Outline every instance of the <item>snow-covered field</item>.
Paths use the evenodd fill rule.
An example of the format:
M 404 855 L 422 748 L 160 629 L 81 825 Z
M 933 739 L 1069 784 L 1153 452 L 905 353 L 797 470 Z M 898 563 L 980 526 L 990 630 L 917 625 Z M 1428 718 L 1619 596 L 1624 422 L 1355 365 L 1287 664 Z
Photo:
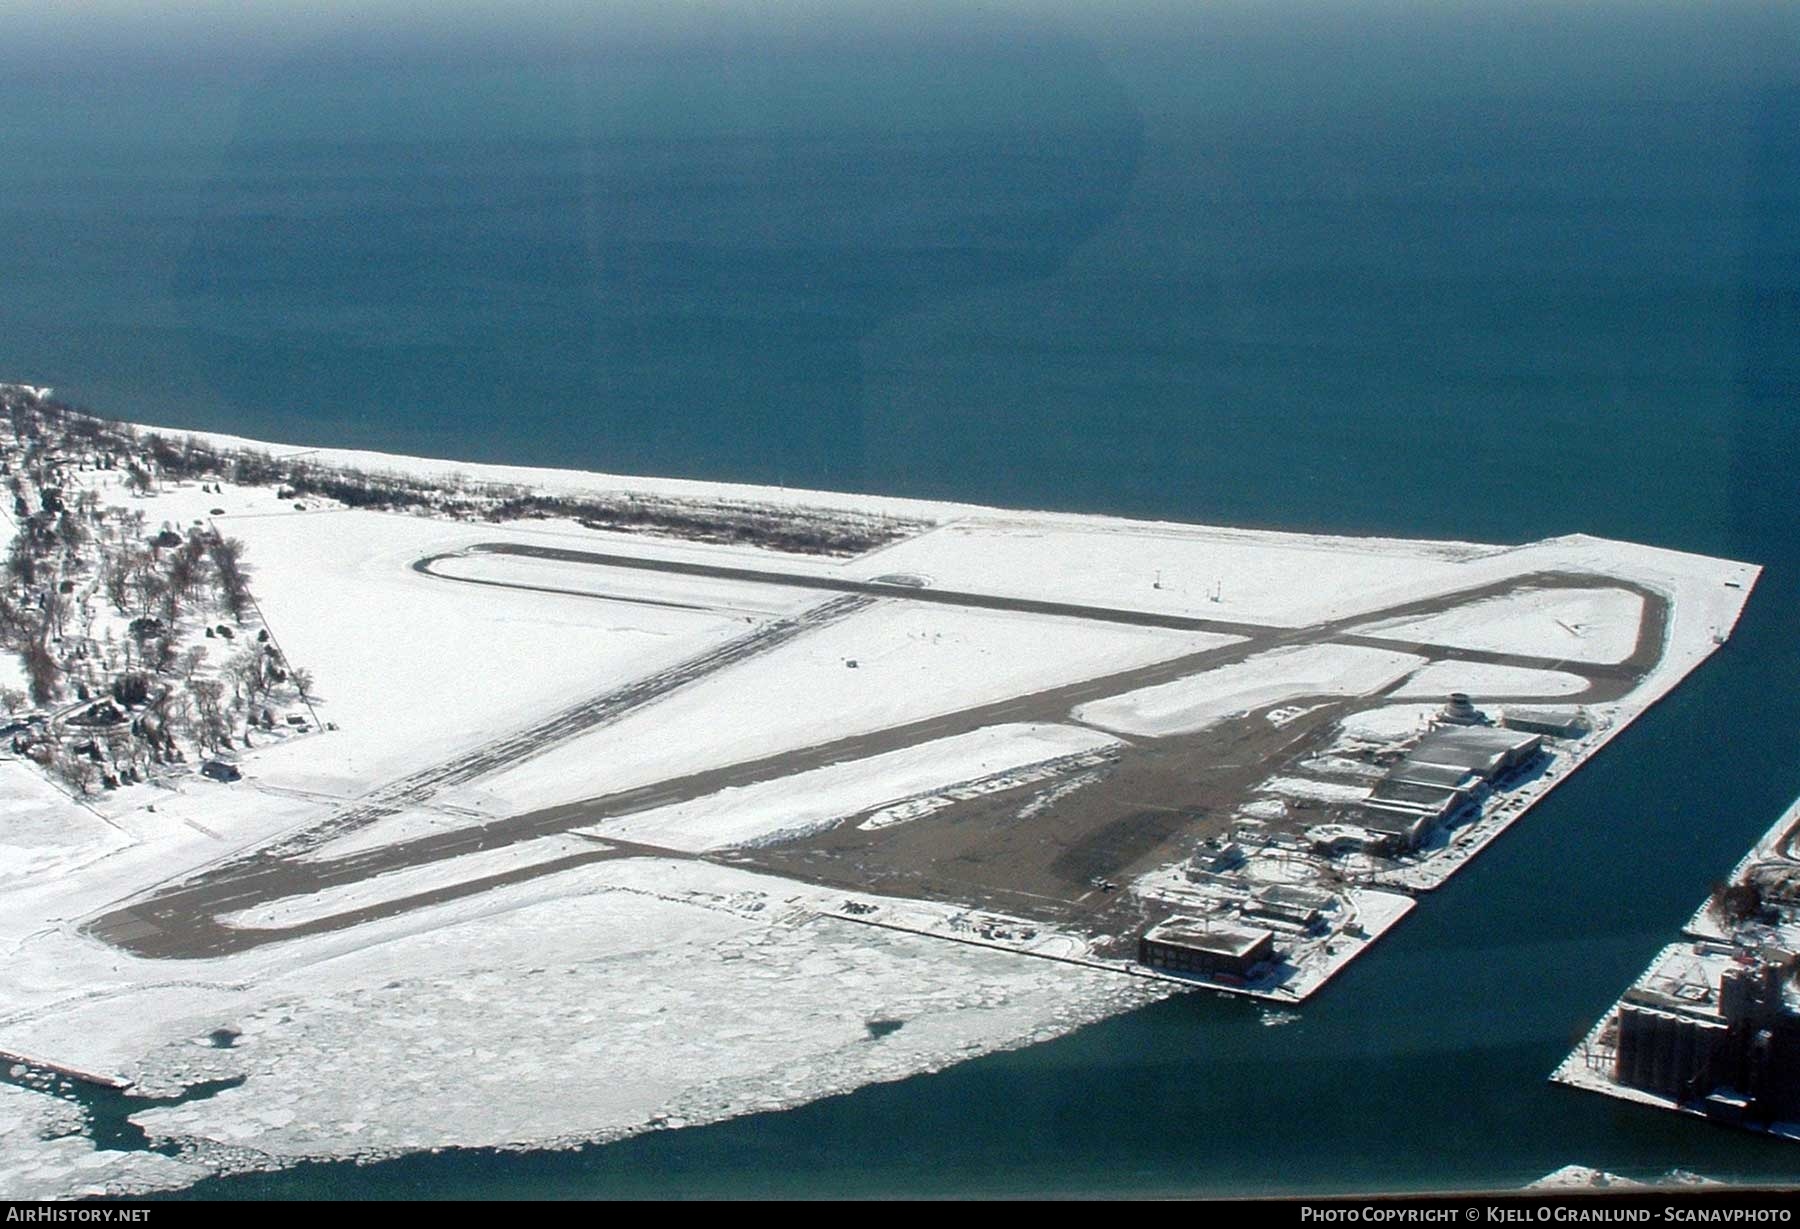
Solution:
M 50 873 L 65 872 L 84 862 L 100 858 L 132 843 L 129 835 L 88 808 L 75 805 L 40 772 L 20 759 L 0 759 L 0 892 L 16 881 L 27 881 Z
M 417 573 L 409 566 L 422 556 L 483 541 L 559 541 L 554 533 L 452 523 L 391 514 L 344 511 L 219 520 L 220 528 L 246 542 L 260 605 L 290 659 L 308 665 L 318 680 L 317 712 L 347 736 L 297 741 L 257 759 L 257 777 L 272 784 L 348 794 L 490 739 L 494 735 L 742 633 L 743 619 L 692 610 L 599 602 L 580 597 L 460 585 Z
M 1638 594 L 1616 589 L 1533 589 L 1430 616 L 1384 622 L 1363 630 L 1369 634 L 1406 641 L 1426 641 L 1459 647 L 1606 664 L 1625 660 L 1635 648 L 1643 610 L 1643 600 Z
M 1234 643 L 1233 637 L 1000 612 L 883 602 L 719 672 L 592 734 L 585 735 L 444 798 L 480 810 L 533 808 L 617 790 L 714 765 L 758 758 L 852 735 L 873 732 L 1090 677 Z
M 1493 548 L 1454 543 L 1335 538 L 1194 526 L 1110 522 L 1097 518 L 1037 518 L 1034 523 L 987 515 L 892 546 L 853 570 L 868 574 L 898 571 L 926 576 L 939 588 L 1033 596 L 1052 586 L 1062 600 L 1286 626 L 1304 625 L 1369 608 L 1366 596 L 1400 586 L 1446 589 L 1457 585 L 1464 561 L 1495 552 Z
M 0 654 L 0 689 L 22 692 L 27 688 L 27 678 L 19 658 L 11 654 Z
M 1067 726 L 1013 725 L 987 728 L 864 759 L 844 762 L 751 786 L 728 789 L 693 802 L 650 810 L 587 828 L 596 835 L 679 850 L 705 851 L 787 839 L 830 827 L 845 818 L 960 783 L 1001 775 L 1038 763 L 1118 745 L 1115 740 L 1095 732 Z
M 1391 694 L 1397 699 L 1428 697 L 1443 700 L 1452 692 L 1468 693 L 1478 706 L 1490 697 L 1551 698 L 1576 695 L 1587 689 L 1588 680 L 1574 674 L 1509 666 L 1454 661 L 1433 662 L 1415 673 Z
M 1192 733 L 1254 710 L 1312 696 L 1355 695 L 1369 694 L 1399 679 L 1423 663 L 1423 659 L 1408 654 L 1343 645 L 1327 644 L 1273 650 L 1234 664 L 1080 706 L 1074 715 L 1081 721 L 1124 735 L 1164 736 Z
M 761 618 L 790 613 L 819 600 L 819 595 L 801 590 L 720 579 L 640 572 L 510 554 L 476 553 L 445 558 L 432 565 L 433 574 L 494 584 L 581 594 L 624 604 L 646 604 L 690 609 L 726 616 Z
M 938 587 L 1297 628 L 1539 571 L 1592 570 L 1646 585 L 1675 599 L 1665 658 L 1614 721 L 1641 710 L 1709 653 L 1737 620 L 1754 568 L 1577 536 L 1521 547 L 1345 540 L 835 495 L 319 452 L 370 469 L 523 484 L 565 494 L 628 490 L 906 515 L 939 528 L 849 562 L 588 530 L 569 523 L 483 524 L 321 508 L 298 511 L 266 490 L 178 486 L 132 501 L 151 525 L 207 518 L 247 544 L 254 591 L 287 656 L 315 674 L 318 716 L 340 728 L 244 753 L 245 780 L 229 787 L 188 775 L 75 804 L 22 763 L 0 763 L 0 1049 L 173 1091 L 204 1079 L 246 1077 L 229 1090 L 137 1116 L 152 1131 L 201 1145 L 191 1164 L 144 1158 L 127 1174 L 82 1138 L 44 1139 L 70 1125 L 44 1094 L 0 1088 L 0 1194 L 181 1181 L 207 1167 L 434 1147 L 571 1143 L 792 1104 L 1048 1037 L 1168 992 L 1164 984 L 1084 963 L 1085 938 L 1046 930 L 1018 943 L 940 942 L 956 923 L 923 901 L 858 901 L 901 928 L 843 912 L 847 896 L 680 856 L 597 861 L 362 925 L 209 959 L 144 961 L 83 935 L 80 921 L 165 881 L 326 819 L 345 802 L 821 602 L 820 594 L 491 556 L 444 561 L 447 574 L 533 585 L 539 592 L 467 584 L 414 571 L 415 560 L 488 542 L 534 543 L 854 577 L 913 574 Z M 322 858 L 965 709 L 1236 643 L 1234 637 L 884 600 L 730 666 L 491 775 L 422 800 L 314 852 Z M 1109 733 L 998 716 L 974 731 L 600 824 L 591 835 L 692 853 L 752 843 L 881 808 L 897 822 L 940 790 L 1119 744 Z M 1238 713 L 1314 695 L 1369 695 L 1418 669 L 1421 658 L 1364 647 L 1315 644 L 1083 704 L 1078 719 L 1126 738 L 1199 730 Z M 1630 651 L 1615 593 L 1605 590 L 1428 626 L 1431 637 L 1573 660 L 1616 660 Z M 239 925 L 288 925 L 600 846 L 572 836 L 242 909 Z M 1433 666 L 1417 672 L 1405 694 L 1562 685 L 1563 676 Z M 1347 719 L 1345 739 L 1382 744 L 1414 733 L 1436 705 L 1398 703 Z M 1365 903 L 1374 935 L 1411 905 L 1373 892 Z M 1309 978 L 1355 955 L 1344 947 Z
M 248 929 L 279 929 L 299 926 L 352 911 L 379 906 L 420 894 L 537 866 L 578 855 L 605 852 L 605 845 L 573 835 L 557 835 L 449 858 L 328 887 L 306 894 L 281 897 L 241 910 L 220 914 L 217 919 L 224 925 Z

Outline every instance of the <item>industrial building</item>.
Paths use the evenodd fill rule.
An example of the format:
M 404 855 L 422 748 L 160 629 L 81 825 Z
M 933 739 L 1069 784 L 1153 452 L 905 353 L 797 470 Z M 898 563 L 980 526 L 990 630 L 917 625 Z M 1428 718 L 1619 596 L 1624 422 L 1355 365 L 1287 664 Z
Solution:
M 1473 771 L 1461 765 L 1434 763 L 1410 756 L 1391 768 L 1385 779 L 1392 782 L 1419 785 L 1471 793 L 1480 782 Z
M 1391 834 L 1374 831 L 1361 825 L 1332 823 L 1313 826 L 1305 830 L 1312 852 L 1328 857 L 1340 857 L 1351 854 L 1383 852 L 1391 842 Z
M 1469 798 L 1471 791 L 1466 788 L 1454 788 L 1395 780 L 1391 777 L 1383 780 L 1373 789 L 1362 805 L 1370 809 L 1396 812 L 1403 815 L 1428 817 L 1432 822 L 1441 822 L 1461 807 Z
M 1729 1028 L 1722 1020 L 1628 999 L 1619 1008 L 1619 1040 L 1614 1077 L 1621 1083 L 1684 1101 L 1707 1095 L 1716 1086 Z
M 1391 768 L 1358 807 L 1357 824 L 1381 837 L 1384 852 L 1391 854 L 1416 851 L 1437 827 L 1447 824 L 1471 801 L 1482 784 L 1490 784 L 1532 762 L 1542 750 L 1542 734 L 1476 725 L 1452 725 L 1429 732 L 1412 752 Z
M 1148 967 L 1170 973 L 1234 978 L 1248 981 L 1256 968 L 1274 960 L 1274 933 L 1269 929 L 1228 925 L 1185 917 L 1173 917 L 1145 932 L 1139 940 L 1139 962 Z
M 1330 893 L 1297 885 L 1276 884 L 1259 889 L 1241 908 L 1241 915 L 1256 921 L 1303 931 L 1314 929 L 1321 923 L 1324 911 L 1335 903 Z
M 1491 783 L 1534 760 L 1542 749 L 1542 735 L 1494 727 L 1470 726 L 1433 730 L 1407 758 L 1421 764 L 1434 764 L 1464 769 L 1485 782 Z
M 1389 799 L 1371 799 L 1360 805 L 1359 825 L 1373 838 L 1369 851 L 1385 856 L 1392 857 L 1418 850 L 1430 836 L 1456 809 L 1447 798 L 1445 806 L 1423 809 L 1410 807 Z
M 1572 706 L 1533 706 L 1529 707 L 1508 707 L 1503 712 L 1502 725 L 1510 729 L 1562 739 L 1580 738 L 1589 731 L 1589 723 L 1582 709 Z
M 1189 877 L 1224 873 L 1242 864 L 1246 859 L 1245 849 L 1238 843 L 1223 837 L 1212 837 L 1200 843 L 1189 860 L 1187 871 Z
M 1734 961 L 1723 968 L 1717 988 L 1697 987 L 1698 997 L 1667 993 L 1645 986 L 1634 987 L 1620 1003 L 1614 1077 L 1620 1083 L 1700 1106 L 1710 1115 L 1755 1123 L 1800 1120 L 1800 1009 L 1791 996 L 1790 955 L 1772 952 L 1746 962 Z

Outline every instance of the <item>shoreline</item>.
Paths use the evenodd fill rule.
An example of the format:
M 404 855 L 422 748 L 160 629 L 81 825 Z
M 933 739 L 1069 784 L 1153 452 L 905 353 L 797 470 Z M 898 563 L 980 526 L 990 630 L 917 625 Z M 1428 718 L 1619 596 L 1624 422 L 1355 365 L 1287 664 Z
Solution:
M 1681 925 L 1677 940 L 1663 947 L 1547 1078 L 1552 1083 L 1629 1102 L 1730 1125 L 1778 1138 L 1800 1141 L 1800 1120 L 1773 1118 L 1762 1121 L 1741 1110 L 1736 1101 L 1752 1099 L 1724 1083 L 1701 1091 L 1726 1095 L 1727 1104 L 1711 1105 L 1712 1096 L 1687 1096 L 1634 1084 L 1620 1076 L 1622 1048 L 1619 1035 L 1623 1013 L 1644 1004 L 1681 1007 L 1680 999 L 1693 995 L 1688 1007 L 1710 1027 L 1738 1029 L 1740 1022 L 1725 1010 L 1721 976 L 1733 963 L 1761 964 L 1777 943 L 1792 944 L 1800 935 L 1790 911 L 1779 906 L 1777 917 L 1760 926 L 1745 926 L 1742 935 L 1721 920 L 1716 900 L 1708 899 Z M 1782 850 L 1800 830 L 1800 801 L 1794 801 L 1722 880 L 1725 885 L 1745 885 L 1758 864 L 1792 865 L 1792 857 Z M 1672 997 L 1667 991 L 1670 986 L 1680 987 Z
M 23 956 L 0 1035 L 17 1053 L 59 1052 L 55 1065 L 107 1073 L 151 1094 L 250 1075 L 208 1100 L 138 1112 L 131 1121 L 192 1157 L 255 1153 L 273 1165 L 317 1158 L 355 1090 L 383 1080 L 382 1111 L 358 1116 L 360 1159 L 449 1147 L 551 1149 L 792 1105 L 1046 1040 L 1178 990 L 1207 989 L 1285 1006 L 1307 998 L 1724 643 L 1761 569 L 1578 534 L 1512 546 L 1249 530 L 760 487 L 463 464 L 345 450 L 298 449 L 319 460 L 434 481 L 544 482 L 569 495 L 616 494 L 915 518 L 930 524 L 877 549 L 840 559 L 540 521 L 514 522 L 307 506 L 228 482 L 177 483 L 126 498 L 104 473 L 70 466 L 71 480 L 178 525 L 197 518 L 249 539 L 259 602 L 295 661 L 321 667 L 320 717 L 344 730 L 257 749 L 241 789 L 175 781 L 167 794 L 110 794 L 95 813 L 121 837 L 105 853 L 75 842 L 69 864 L 102 868 L 18 898 L 0 930 Z M 1364 885 L 1347 911 L 1374 920 L 1367 931 L 1323 940 L 1275 987 L 1179 977 L 1093 954 L 1094 935 L 1028 908 L 835 887 L 762 858 L 756 834 L 796 842 L 783 775 L 771 776 L 773 820 L 739 818 L 741 865 L 678 860 L 707 809 L 659 817 L 673 844 L 615 860 L 503 872 L 471 895 L 376 901 L 367 920 L 237 953 L 154 960 L 44 918 L 83 919 L 315 833 L 377 785 L 424 770 L 440 731 L 469 728 L 461 706 L 489 704 L 478 728 L 513 730 L 608 683 L 629 692 L 648 671 L 689 670 L 644 716 L 628 715 L 598 761 L 577 738 L 492 766 L 480 786 L 400 798 L 396 820 L 455 835 L 522 813 L 698 771 L 757 737 L 771 762 L 865 723 L 876 734 L 1052 697 L 1027 720 L 1069 721 L 1061 695 L 1203 679 L 1218 654 L 1281 656 L 1256 641 L 1236 650 L 1180 623 L 1265 631 L 1279 645 L 1340 624 L 1353 632 L 1388 609 L 1429 610 L 1437 593 L 1506 588 L 1519 575 L 1559 570 L 1651 586 L 1673 603 L 1660 658 L 1559 771 L 1508 812 L 1460 827 L 1480 835 L 1434 883 Z M 434 1022 L 478 1047 L 590 1000 L 612 1010 L 556 1039 L 572 1053 L 650 998 L 701 1021 L 721 1008 L 676 971 L 711 968 L 723 985 L 757 970 L 755 994 L 732 1005 L 763 1021 L 757 1040 L 631 1032 L 635 1078 L 583 1127 L 518 1102 L 525 1136 L 492 1142 L 490 1115 L 419 1122 L 407 1090 L 434 1070 L 361 1035 L 355 1020 Z M 632 558 L 707 562 L 717 576 L 608 573 L 593 595 L 505 581 L 483 590 L 451 585 L 413 565 L 494 539 L 593 542 Z M 1062 787 L 1022 758 L 991 787 L 948 781 L 893 799 L 868 768 L 842 829 L 880 849 L 929 840 L 953 817 Z M 754 634 L 742 643 L 788 664 L 776 669 L 733 647 L 744 623 L 774 628 L 813 599 L 754 595 L 744 560 L 848 582 L 854 603 L 786 650 Z M 1253 707 L 1231 726 L 1282 745 L 1298 735 Z M 1151 729 L 1121 736 L 1130 751 L 1203 735 Z M 490 996 L 459 1022 L 445 1006 L 477 984 Z M 1115 927 L 1147 900 L 1133 890 L 1104 904 Z M 897 823 L 855 824 L 911 798 L 927 800 Z M 288 448 L 204 432 L 168 432 L 234 448 Z M 532 1087 L 586 1077 L 548 1068 L 514 1073 Z M 498 705 L 465 686 L 470 677 L 512 685 Z M 591 840 L 618 842 L 599 815 L 573 815 Z M 1081 615 L 1105 608 L 1143 612 L 1110 628 Z M 817 1061 L 835 1073 L 823 1083 L 779 1074 Z M 656 725 L 687 709 L 721 729 Z M 676 582 L 699 589 L 647 604 L 639 597 Z M 1405 662 L 1406 652 L 1360 646 L 1340 652 Z M 1080 806 L 1087 786 L 1054 794 L 1056 807 Z M 275 1010 L 286 994 L 309 1004 L 299 1018 Z M 529 981 L 548 962 L 569 988 Z M 444 713 L 417 701 L 440 692 L 457 697 Z M 729 617 L 704 587 L 732 589 Z M 735 1046 L 771 1065 L 744 1072 Z M 834 894 L 881 910 L 831 908 Z M 1292 728 L 1322 738 L 1323 715 Z M 928 584 L 936 604 L 904 600 Z M 831 995 L 832 975 L 859 989 Z

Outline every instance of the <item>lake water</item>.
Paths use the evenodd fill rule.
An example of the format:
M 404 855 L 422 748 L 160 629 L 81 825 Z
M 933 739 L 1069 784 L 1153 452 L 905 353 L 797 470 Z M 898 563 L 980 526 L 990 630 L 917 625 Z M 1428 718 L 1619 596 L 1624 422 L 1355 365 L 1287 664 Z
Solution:
M 1572 1160 L 1641 1175 L 1681 1166 L 1720 1176 L 1800 1180 L 1800 1149 L 1546 1085 L 1548 1072 L 1800 787 L 1800 10 L 1792 6 L 1268 4 L 1065 6 L 806 5 L 671 14 L 632 4 L 513 18 L 420 19 L 400 7 L 326 19 L 9 17 L 0 184 L 0 372 L 125 417 L 274 438 L 465 458 L 802 485 L 1208 522 L 1502 541 L 1580 530 L 1759 562 L 1769 569 L 1731 645 L 1310 1004 L 1295 1023 L 1267 1028 L 1244 1002 L 1192 995 L 1032 1048 L 798 1109 L 559 1155 L 457 1153 L 207 1183 L 196 1194 L 366 1195 L 881 1194 L 1362 1189 L 1514 1185 Z

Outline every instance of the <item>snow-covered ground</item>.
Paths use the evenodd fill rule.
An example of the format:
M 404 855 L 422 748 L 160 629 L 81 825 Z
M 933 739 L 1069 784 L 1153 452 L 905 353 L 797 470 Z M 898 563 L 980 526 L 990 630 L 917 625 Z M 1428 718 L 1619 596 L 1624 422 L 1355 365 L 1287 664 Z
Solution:
M 988 514 L 894 545 L 850 570 L 868 573 L 899 571 L 926 576 L 936 587 L 1027 596 L 1052 586 L 1063 600 L 1201 617 L 1297 627 L 1369 608 L 1364 596 L 1398 586 L 1453 588 L 1463 562 L 1495 550 L 1466 544 L 1367 539 L 1358 540 L 1192 526 L 1121 523 L 1092 518 L 1035 518 L 1025 523 Z
M 991 727 L 876 756 L 841 763 L 746 787 L 728 789 L 692 802 L 655 809 L 599 824 L 586 830 L 600 836 L 679 850 L 700 851 L 737 847 L 791 838 L 831 827 L 843 819 L 921 795 L 929 795 L 964 782 L 999 779 L 1028 766 L 1116 746 L 1116 740 L 1092 731 L 1067 726 L 1010 725 Z
M 601 1138 L 795 1103 L 1040 1039 L 1167 992 L 1165 984 L 1089 964 L 1085 937 L 957 918 L 923 902 L 855 898 L 681 857 L 598 861 L 360 926 L 205 960 L 147 962 L 83 936 L 79 921 L 164 881 L 327 818 L 344 802 L 663 667 L 695 657 L 820 597 L 486 556 L 445 563 L 456 574 L 580 592 L 529 592 L 466 584 L 413 571 L 416 559 L 488 542 L 536 543 L 857 577 L 914 574 L 939 587 L 1292 626 L 1371 611 L 1537 571 L 1592 570 L 1645 584 L 1675 599 L 1666 657 L 1629 704 L 1608 709 L 1585 754 L 1704 658 L 1736 621 L 1754 568 L 1578 536 L 1515 548 L 1316 537 L 973 508 L 946 504 L 320 452 L 370 469 L 515 483 L 565 495 L 630 490 L 907 516 L 940 527 L 851 562 L 588 530 L 569 523 L 483 524 L 292 506 L 265 490 L 176 486 L 132 501 L 152 525 L 208 519 L 247 544 L 255 593 L 288 658 L 315 674 L 319 717 L 341 728 L 245 753 L 245 780 L 229 787 L 188 775 L 77 805 L 18 762 L 0 762 L 0 1049 L 173 1091 L 205 1078 L 246 1077 L 239 1087 L 138 1116 L 152 1131 L 208 1142 L 204 1163 Z M 1233 643 L 1231 637 L 880 600 L 494 775 L 428 799 L 317 852 L 324 856 L 902 723 Z M 702 851 L 891 806 L 1060 755 L 1103 752 L 1115 740 L 1088 729 L 1006 725 L 601 826 L 596 834 Z M 1288 650 L 1082 707 L 1081 720 L 1128 735 L 1203 728 L 1234 713 L 1306 696 L 1372 693 L 1420 665 L 1408 654 L 1342 645 Z M 60 1128 L 36 1102 L 14 1102 L 0 1128 L 0 1194 L 79 1188 L 88 1141 L 15 1142 Z M 283 924 L 494 872 L 460 860 L 241 921 Z M 1351 717 L 1344 736 L 1380 743 L 1411 735 L 1437 706 L 1396 704 Z M 1552 615 L 1546 632 L 1594 653 L 1617 651 L 1604 605 Z M 1369 892 L 1371 935 L 1411 903 Z M 1362 948 L 1346 943 L 1307 966 L 1323 977 Z M 239 1034 L 229 1049 L 208 1041 L 218 1029 Z
M 0 654 L 0 690 L 16 691 L 22 694 L 27 690 L 28 682 L 21 660 L 17 655 L 10 653 Z M 0 526 L 0 532 L 7 532 L 10 539 L 10 532 Z
M 1095 731 L 1069 726 L 1022 724 L 990 727 L 883 754 L 838 763 L 749 786 L 729 788 L 685 803 L 651 808 L 581 829 L 595 836 L 678 851 L 699 852 L 768 843 L 826 829 L 847 818 L 912 799 L 923 805 L 967 782 L 1010 784 L 1022 769 L 1117 746 L 1117 740 Z M 329 860 L 413 838 L 479 825 L 470 815 L 410 809 L 323 844 L 307 856 L 313 860 Z
M 1328 644 L 1279 649 L 1195 675 L 1086 704 L 1074 711 L 1077 720 L 1125 735 L 1164 736 L 1192 733 L 1248 712 L 1309 696 L 1360 695 L 1377 691 L 1421 665 L 1423 659 L 1408 654 L 1343 645 Z
M 753 759 L 915 721 L 1232 643 L 1233 637 L 1009 613 L 895 602 L 880 602 L 766 653 L 736 663 L 656 703 L 466 789 L 445 793 L 446 801 L 485 811 L 503 805 L 516 811 L 609 792 L 716 765 Z
M 639 603 L 692 609 L 727 616 L 762 618 L 790 613 L 820 600 L 818 594 L 804 590 L 713 578 L 645 572 L 510 554 L 474 553 L 441 559 L 432 565 L 434 575 L 505 585 L 583 594 L 622 603 Z
M 557 835 L 444 859 L 324 888 L 310 893 L 273 899 L 246 909 L 220 914 L 217 919 L 225 925 L 249 929 L 277 929 L 300 926 L 344 913 L 394 902 L 408 897 L 529 868 L 576 855 L 605 852 L 605 845 L 573 835 Z
M 256 773 L 265 783 L 349 794 L 438 759 L 743 633 L 743 619 L 692 610 L 601 602 L 581 597 L 460 585 L 414 572 L 410 564 L 426 555 L 484 541 L 561 541 L 553 532 L 466 525 L 391 514 L 345 511 L 217 520 L 223 531 L 246 542 L 259 604 L 288 657 L 315 674 L 318 716 L 337 725 L 344 736 L 297 741 L 257 758 Z
M 83 862 L 101 858 L 132 843 L 129 835 L 88 808 L 76 805 L 31 765 L 19 759 L 0 759 L 0 892 L 13 883 L 56 872 L 66 873 Z
M 1517 667 L 1452 661 L 1430 663 L 1409 678 L 1391 694 L 1397 699 L 1434 698 L 1443 701 L 1452 692 L 1468 693 L 1479 707 L 1488 697 L 1550 698 L 1577 695 L 1588 688 L 1588 681 L 1580 676 L 1559 671 L 1536 670 Z
M 26 1052 L 52 1048 L 83 1069 L 117 1072 L 152 1092 L 242 1076 L 246 1082 L 210 1097 L 135 1115 L 151 1133 L 209 1142 L 209 1159 L 234 1164 L 448 1146 L 571 1142 L 779 1107 L 946 1065 L 988 1050 L 1030 1043 L 1168 992 L 1154 981 L 833 918 L 845 896 L 704 863 L 642 860 L 597 862 L 410 915 L 222 959 L 155 965 L 118 956 L 63 931 L 37 948 L 34 959 L 68 961 L 115 988 L 110 994 L 75 993 L 3 1020 L 9 1043 Z M 229 1049 L 211 1043 L 217 1032 L 237 1035 Z M 875 1022 L 901 1026 L 876 1037 Z
M 903 573 L 924 577 L 935 586 L 1283 625 L 1305 625 L 1537 572 L 1586 571 L 1617 575 L 1682 599 L 1672 644 L 1698 643 L 1730 630 L 1758 571 L 1750 565 L 1578 534 L 1518 546 L 1313 535 L 1070 514 L 1005 511 L 975 505 L 782 488 L 490 465 L 245 440 L 217 433 L 166 430 L 228 446 L 249 446 L 280 455 L 304 453 L 310 461 L 418 478 L 513 484 L 556 495 L 640 493 L 907 517 L 941 527 L 849 562 L 784 556 L 782 568 L 867 577 Z M 753 548 L 700 546 L 647 536 L 585 532 L 590 546 L 606 550 L 712 559 L 769 557 Z
M 545 495 L 637 494 L 699 500 L 726 500 L 777 507 L 807 507 L 935 521 L 990 511 L 982 506 L 869 495 L 670 478 L 607 474 L 558 468 L 511 466 L 319 446 L 304 442 L 268 442 L 227 434 L 144 424 L 138 429 L 174 438 L 193 438 L 222 448 L 259 450 L 276 457 L 300 457 L 322 467 L 349 468 L 367 473 L 418 479 L 447 486 L 473 483 L 520 487 Z
M 1258 786 L 1259 791 L 1284 797 L 1340 804 L 1360 802 L 1369 795 L 1369 787 L 1306 778 L 1288 777 L 1273 777 Z
M 1434 615 L 1384 622 L 1364 629 L 1368 634 L 1408 641 L 1424 641 L 1467 648 L 1597 663 L 1613 663 L 1626 659 L 1636 646 L 1644 600 L 1635 593 L 1617 589 L 1532 589 Z

